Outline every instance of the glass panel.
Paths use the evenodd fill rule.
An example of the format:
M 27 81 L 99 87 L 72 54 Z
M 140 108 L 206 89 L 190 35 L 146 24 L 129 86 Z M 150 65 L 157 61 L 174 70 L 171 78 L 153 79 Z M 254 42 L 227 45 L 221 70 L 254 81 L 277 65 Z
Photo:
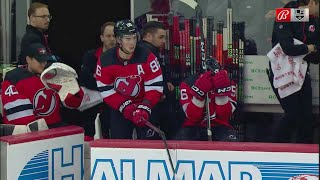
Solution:
M 271 48 L 271 37 L 273 25 L 275 8 L 282 7 L 290 0 L 232 0 L 231 5 L 233 13 L 233 21 L 240 22 L 245 22 L 245 38 L 253 40 L 256 45 L 258 55 L 265 55 Z M 146 14 L 168 14 L 170 6 L 169 0 L 139 0 L 135 1 L 134 10 L 134 15 L 136 22 L 139 29 L 141 28 L 141 24 L 147 20 Z M 224 21 L 225 28 L 226 26 L 228 0 L 199 0 L 198 2 L 202 10 L 203 17 L 210 16 L 214 16 L 215 26 L 217 21 Z M 195 10 L 178 0 L 172 0 L 171 8 L 175 15 L 180 15 L 188 19 L 195 16 Z

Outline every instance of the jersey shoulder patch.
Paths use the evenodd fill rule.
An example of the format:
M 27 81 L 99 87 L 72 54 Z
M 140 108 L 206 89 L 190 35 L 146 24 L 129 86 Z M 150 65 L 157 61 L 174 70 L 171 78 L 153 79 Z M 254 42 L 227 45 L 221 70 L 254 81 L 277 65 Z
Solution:
M 17 67 L 19 68 L 16 68 L 10 71 L 6 74 L 5 79 L 6 80 L 10 81 L 11 83 L 15 85 L 16 84 L 20 81 L 24 79 L 25 79 L 29 78 L 33 76 L 33 74 L 27 70 L 28 69 Z

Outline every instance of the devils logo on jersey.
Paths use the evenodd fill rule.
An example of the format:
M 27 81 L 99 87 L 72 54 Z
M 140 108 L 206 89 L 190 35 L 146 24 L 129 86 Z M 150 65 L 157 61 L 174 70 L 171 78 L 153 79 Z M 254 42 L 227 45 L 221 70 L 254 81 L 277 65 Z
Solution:
M 51 114 L 54 110 L 56 106 L 56 99 L 54 90 L 43 88 L 39 90 L 38 90 L 35 95 L 33 100 L 33 104 L 35 113 L 39 116 L 47 116 Z
M 310 25 L 309 27 L 309 31 L 312 32 L 316 31 L 315 30 L 315 25 Z
M 140 87 L 141 77 L 138 75 L 131 75 L 133 76 L 124 77 L 120 77 L 115 80 L 114 87 L 115 91 L 116 91 L 121 94 L 126 96 L 135 97 L 140 93 Z

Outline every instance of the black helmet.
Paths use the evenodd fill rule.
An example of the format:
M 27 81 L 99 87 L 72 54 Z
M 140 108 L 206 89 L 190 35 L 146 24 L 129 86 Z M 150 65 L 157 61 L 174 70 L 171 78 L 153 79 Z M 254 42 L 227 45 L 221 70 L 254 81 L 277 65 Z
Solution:
M 131 20 L 127 19 L 125 20 L 121 20 L 117 22 L 116 23 L 114 29 L 114 33 L 116 37 L 119 37 L 125 35 L 129 35 L 134 34 L 138 31 L 137 30 L 134 23 Z
M 208 57 L 207 57 L 205 62 L 206 64 L 207 71 L 208 70 L 212 71 L 212 73 L 217 73 L 220 69 L 221 68 L 220 65 L 216 59 L 211 57 L 212 56 Z

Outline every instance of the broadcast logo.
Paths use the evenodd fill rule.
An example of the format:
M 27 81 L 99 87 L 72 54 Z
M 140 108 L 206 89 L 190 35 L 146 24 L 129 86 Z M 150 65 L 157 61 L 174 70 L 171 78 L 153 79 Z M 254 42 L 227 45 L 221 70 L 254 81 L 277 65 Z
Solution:
M 308 22 L 309 20 L 309 9 L 307 8 L 277 8 L 276 11 L 276 22 Z

